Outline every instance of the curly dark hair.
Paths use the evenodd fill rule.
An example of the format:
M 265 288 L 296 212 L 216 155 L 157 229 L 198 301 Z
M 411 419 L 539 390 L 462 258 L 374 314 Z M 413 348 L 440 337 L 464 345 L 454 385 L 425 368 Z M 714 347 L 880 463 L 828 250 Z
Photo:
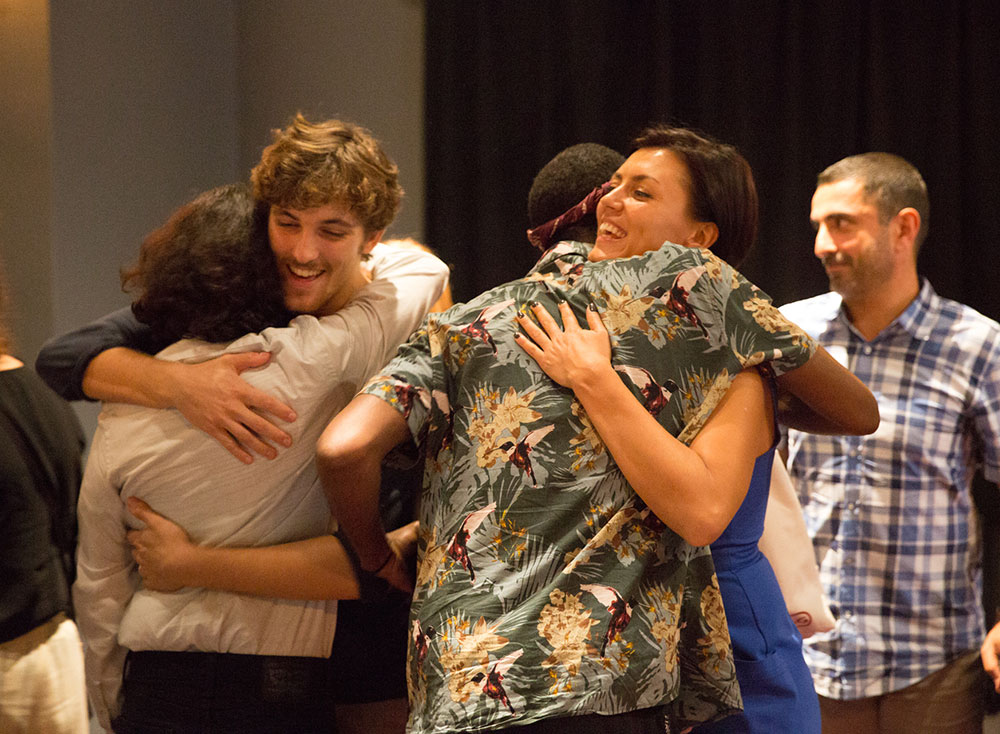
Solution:
M 595 188 L 610 180 L 625 159 L 620 153 L 600 144 L 592 143 L 583 143 L 568 147 L 556 155 L 536 174 L 530 189 L 528 199 L 528 226 L 534 228 L 556 218 L 578 203 Z M 591 213 L 574 227 L 589 231 L 582 241 L 593 241 L 596 222 L 595 214 Z M 574 239 L 564 233 L 565 238 Z
M 689 128 L 655 125 L 644 130 L 633 142 L 634 150 L 645 148 L 664 148 L 670 150 L 683 160 L 688 170 L 692 215 L 699 222 L 715 222 L 718 228 L 718 238 L 711 248 L 712 252 L 735 267 L 739 266 L 747 256 L 756 239 L 758 224 L 758 197 L 751 166 L 734 146 L 719 142 L 708 135 Z
M 122 289 L 135 294 L 132 309 L 139 321 L 150 325 L 157 336 L 167 340 L 192 337 L 212 342 L 224 342 L 271 326 L 287 324 L 293 315 L 284 308 L 281 282 L 275 260 L 267 239 L 267 207 L 255 203 L 247 185 L 231 184 L 204 192 L 172 214 L 165 224 L 147 236 L 141 246 L 138 263 L 121 273 Z

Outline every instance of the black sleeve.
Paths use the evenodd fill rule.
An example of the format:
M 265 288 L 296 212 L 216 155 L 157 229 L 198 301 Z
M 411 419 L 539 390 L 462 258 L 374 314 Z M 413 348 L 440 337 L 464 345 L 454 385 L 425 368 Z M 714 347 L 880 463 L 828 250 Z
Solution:
M 67 400 L 90 400 L 82 391 L 82 380 L 90 361 L 102 351 L 115 347 L 126 347 L 149 354 L 154 354 L 169 344 L 154 337 L 149 326 L 138 321 L 129 306 L 111 313 L 78 329 L 48 340 L 43 346 L 36 360 L 35 370 L 53 390 Z

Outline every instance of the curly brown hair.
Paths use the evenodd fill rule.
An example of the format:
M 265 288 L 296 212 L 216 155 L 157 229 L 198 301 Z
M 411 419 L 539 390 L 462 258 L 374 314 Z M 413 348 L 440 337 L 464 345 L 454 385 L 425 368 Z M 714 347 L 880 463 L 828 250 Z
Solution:
M 337 119 L 314 124 L 297 114 L 292 124 L 283 130 L 275 130 L 275 141 L 263 151 L 261 160 L 252 172 L 251 177 L 255 197 L 268 205 L 301 209 L 315 208 L 334 202 L 346 205 L 359 219 L 369 234 L 386 228 L 394 218 L 399 208 L 403 192 L 398 180 L 398 168 L 387 156 L 376 139 L 364 128 Z
M 274 257 L 267 240 L 267 209 L 255 203 L 246 184 L 231 184 L 204 192 L 172 214 L 165 224 L 147 236 L 141 246 L 138 263 L 120 273 L 123 290 L 136 293 L 131 309 L 140 321 L 149 325 L 158 336 L 167 340 L 192 337 L 212 342 L 224 342 L 271 326 L 287 324 L 292 316 L 284 307 L 281 283 Z

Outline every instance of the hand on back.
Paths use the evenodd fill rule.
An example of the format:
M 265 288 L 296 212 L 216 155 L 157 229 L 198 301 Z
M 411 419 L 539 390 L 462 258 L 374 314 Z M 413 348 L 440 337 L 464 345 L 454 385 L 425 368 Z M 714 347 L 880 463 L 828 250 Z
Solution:
M 279 426 L 278 421 L 290 422 L 295 420 L 295 413 L 282 402 L 247 383 L 241 376 L 243 371 L 266 365 L 271 355 L 264 352 L 250 352 L 238 354 L 229 354 L 198 364 L 177 364 L 173 374 L 173 404 L 192 425 L 210 435 L 239 460 L 250 464 L 253 460 L 252 452 L 273 460 L 277 455 L 275 444 L 285 447 L 291 445 L 291 437 Z

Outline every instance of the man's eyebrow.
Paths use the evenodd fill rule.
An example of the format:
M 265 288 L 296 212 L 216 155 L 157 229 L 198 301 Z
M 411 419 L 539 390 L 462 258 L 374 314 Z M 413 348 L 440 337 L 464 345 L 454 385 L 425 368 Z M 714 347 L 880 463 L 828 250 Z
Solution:
M 833 219 L 842 220 L 853 221 L 855 217 L 844 212 L 835 211 L 833 212 L 829 212 L 818 218 L 814 218 L 810 217 L 810 223 L 814 229 L 818 229 L 820 223 L 824 221 Z
M 319 224 L 326 225 L 340 225 L 348 227 L 354 226 L 353 222 L 343 218 L 337 217 L 332 218 L 323 220 Z

